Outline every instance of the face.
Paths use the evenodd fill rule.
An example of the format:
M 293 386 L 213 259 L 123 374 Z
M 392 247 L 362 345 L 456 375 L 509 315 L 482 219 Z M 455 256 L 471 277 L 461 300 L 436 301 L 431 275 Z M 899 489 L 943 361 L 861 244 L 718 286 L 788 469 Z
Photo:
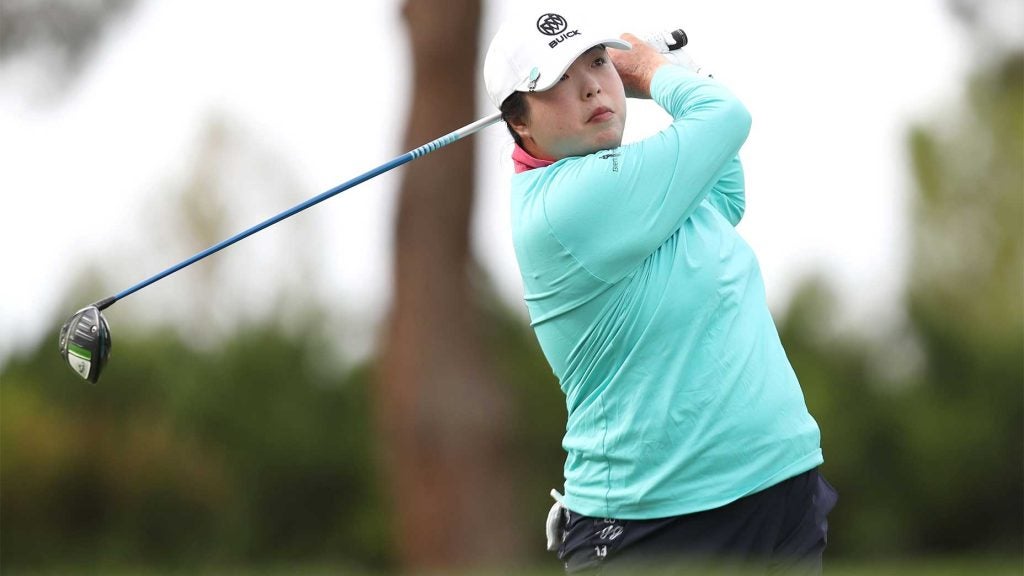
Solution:
M 557 160 L 572 156 L 581 156 L 605 149 L 615 148 L 621 144 L 626 114 L 626 104 L 623 84 L 604 47 L 599 46 L 591 49 L 576 59 L 563 76 L 552 88 L 542 92 L 526 93 L 527 115 L 511 125 L 521 136 L 527 152 L 540 159 Z

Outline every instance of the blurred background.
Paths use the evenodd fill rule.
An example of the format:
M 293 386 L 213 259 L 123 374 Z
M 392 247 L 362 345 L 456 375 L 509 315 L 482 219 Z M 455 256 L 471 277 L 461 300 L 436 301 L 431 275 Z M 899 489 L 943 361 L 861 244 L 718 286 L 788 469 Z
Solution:
M 365 3 L 118 0 L 0 0 L 0 232 L 6 272 L 0 290 L 0 570 L 4 573 L 558 574 L 558 561 L 542 551 L 549 488 L 561 486 L 565 402 L 530 330 L 511 244 L 507 206 L 511 140 L 499 126 L 370 181 L 127 298 L 105 313 L 115 337 L 111 360 L 99 385 L 84 384 L 56 355 L 56 329 L 77 308 L 121 290 L 242 229 L 490 112 L 479 73 L 487 43 L 514 3 L 476 0 L 391 0 Z M 744 150 L 748 206 L 740 231 L 759 255 L 777 325 L 823 435 L 824 472 L 840 492 L 826 558 L 832 574 L 1022 574 L 1024 561 L 1024 3 L 1018 0 L 939 0 L 585 3 L 629 31 L 685 27 L 693 55 L 739 95 L 754 115 L 754 128 Z M 663 128 L 668 117 L 649 102 L 630 102 L 628 141 Z

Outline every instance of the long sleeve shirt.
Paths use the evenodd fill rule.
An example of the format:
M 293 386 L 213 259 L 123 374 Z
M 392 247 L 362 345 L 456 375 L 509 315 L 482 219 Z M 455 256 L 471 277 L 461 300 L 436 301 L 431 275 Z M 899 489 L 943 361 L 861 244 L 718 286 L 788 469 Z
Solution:
M 742 167 L 737 155 L 748 134 L 751 120 L 747 109 L 721 84 L 675 66 L 661 66 L 652 80 L 651 98 L 673 116 L 672 125 L 648 139 L 585 156 L 568 158 L 512 176 L 512 238 L 524 285 L 524 297 L 538 341 L 566 397 L 568 417 L 564 440 L 566 506 L 583 515 L 624 519 L 660 518 L 716 508 L 817 466 L 823 461 L 818 426 L 810 415 L 768 309 L 763 281 L 754 253 L 734 228 L 744 214 L 745 192 Z

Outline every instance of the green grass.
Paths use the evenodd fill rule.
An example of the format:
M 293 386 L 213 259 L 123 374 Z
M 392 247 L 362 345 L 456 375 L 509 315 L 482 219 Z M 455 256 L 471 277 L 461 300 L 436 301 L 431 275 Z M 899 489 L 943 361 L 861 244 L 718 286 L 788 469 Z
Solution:
M 862 561 L 839 561 L 826 563 L 824 576 L 1024 576 L 1024 557 L 1015 558 L 1009 557 L 956 558 L 931 558 L 908 560 Z M 374 572 L 338 565 L 276 565 L 272 566 L 259 566 L 208 568 L 203 570 L 185 569 L 180 570 L 124 567 L 110 568 L 61 567 L 38 571 L 14 571 L 3 569 L 2 574 L 34 576 L 53 576 L 57 575 L 152 576 L 192 575 L 203 576 L 397 576 L 389 573 Z M 451 573 L 443 573 L 447 576 L 559 576 L 564 573 L 554 561 L 551 566 L 522 570 L 507 570 L 497 569 Z M 686 574 L 697 573 L 707 576 L 719 575 L 742 576 L 734 571 L 696 572 L 687 571 Z M 644 570 L 643 576 L 668 576 L 672 571 Z M 440 576 L 440 573 L 415 575 L 418 576 Z
M 1012 558 L 999 558 L 933 558 L 910 560 L 875 562 L 843 563 L 839 562 L 826 566 L 825 575 L 831 576 L 1024 576 L 1024 557 Z

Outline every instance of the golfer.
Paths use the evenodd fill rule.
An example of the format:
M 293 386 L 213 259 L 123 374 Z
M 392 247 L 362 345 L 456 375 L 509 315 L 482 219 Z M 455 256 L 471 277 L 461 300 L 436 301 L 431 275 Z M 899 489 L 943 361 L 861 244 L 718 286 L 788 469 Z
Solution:
M 674 64 L 633 35 L 607 34 L 560 5 L 507 21 L 492 40 L 484 64 L 486 87 L 515 140 L 511 200 L 513 240 L 533 329 L 566 397 L 568 418 L 564 440 L 564 514 L 555 515 L 558 553 L 569 573 L 647 563 L 704 561 L 749 563 L 752 568 L 782 573 L 820 574 L 829 513 L 837 496 L 816 470 L 823 461 L 819 428 L 810 414 L 768 309 L 762 277 L 754 253 L 735 230 L 745 211 L 744 173 L 737 155 L 749 132 L 750 113 L 722 84 Z M 622 146 L 627 97 L 652 99 L 675 119 L 669 127 L 648 139 Z

